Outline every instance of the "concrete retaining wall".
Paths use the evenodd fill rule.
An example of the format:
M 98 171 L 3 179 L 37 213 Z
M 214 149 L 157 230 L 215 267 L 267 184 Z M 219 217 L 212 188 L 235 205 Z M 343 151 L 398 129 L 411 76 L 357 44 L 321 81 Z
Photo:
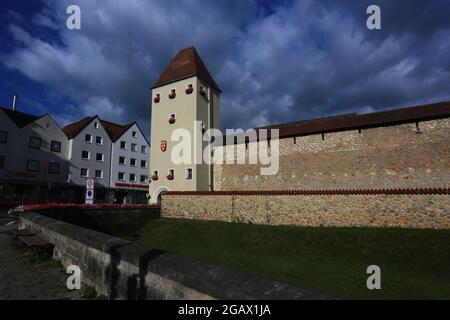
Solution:
M 368 194 L 303 194 L 275 192 L 229 192 L 191 193 L 173 192 L 162 195 L 161 217 L 250 223 L 274 225 L 294 225 L 320 227 L 386 227 L 419 228 L 450 229 L 450 194 Z
M 58 208 L 48 208 L 43 210 L 35 211 L 46 216 L 82 227 L 120 237 L 125 237 L 132 236 L 138 233 L 148 220 L 160 217 L 160 207 L 141 207 L 131 208 L 109 207 L 105 208 L 97 207 L 69 207 L 64 209 Z
M 96 288 L 98 292 L 112 299 L 326 299 L 326 296 L 284 284 L 265 279 L 260 279 L 240 272 L 229 270 L 185 257 L 177 256 L 157 249 L 153 249 L 118 238 L 67 223 L 35 213 L 22 213 L 20 219 L 21 226 L 39 233 L 54 245 L 54 258 L 62 263 L 66 267 L 73 264 L 80 266 L 82 273 L 82 281 L 87 284 Z

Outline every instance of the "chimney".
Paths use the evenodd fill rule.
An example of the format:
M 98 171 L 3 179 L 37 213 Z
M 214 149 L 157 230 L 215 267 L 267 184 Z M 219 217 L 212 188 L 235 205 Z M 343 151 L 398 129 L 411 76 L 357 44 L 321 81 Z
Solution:
M 17 94 L 15 93 L 13 97 L 13 101 L 12 108 L 13 111 L 16 111 L 16 106 Z

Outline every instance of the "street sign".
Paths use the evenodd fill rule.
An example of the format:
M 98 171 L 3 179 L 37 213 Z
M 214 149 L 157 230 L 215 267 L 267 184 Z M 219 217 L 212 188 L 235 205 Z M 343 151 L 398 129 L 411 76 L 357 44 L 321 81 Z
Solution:
M 93 204 L 94 200 L 94 191 L 92 190 L 86 190 L 86 204 Z
M 95 182 L 93 178 L 88 178 L 86 184 L 86 189 L 89 190 L 93 190 L 94 188 L 94 182 Z
M 88 204 L 93 204 L 94 202 L 94 190 L 95 182 L 94 178 L 88 178 L 86 182 L 86 186 L 85 203 Z

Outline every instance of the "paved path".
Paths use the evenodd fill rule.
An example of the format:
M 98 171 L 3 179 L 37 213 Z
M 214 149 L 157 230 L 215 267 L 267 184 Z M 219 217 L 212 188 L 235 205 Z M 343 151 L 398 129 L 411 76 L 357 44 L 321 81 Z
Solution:
M 29 263 L 28 259 L 23 252 L 14 248 L 11 243 L 11 236 L 3 232 L 5 228 L 0 226 L 0 300 L 15 300 L 19 299 L 30 300 L 80 299 L 80 291 L 69 291 L 66 287 L 66 275 L 63 269 L 51 263 L 47 263 L 39 265 Z

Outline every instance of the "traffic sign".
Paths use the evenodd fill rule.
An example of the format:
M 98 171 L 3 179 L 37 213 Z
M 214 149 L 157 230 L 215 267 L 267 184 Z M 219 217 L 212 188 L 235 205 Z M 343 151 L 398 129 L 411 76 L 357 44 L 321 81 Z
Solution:
M 86 184 L 86 189 L 89 190 L 93 190 L 94 188 L 94 179 L 92 178 L 88 178 Z

